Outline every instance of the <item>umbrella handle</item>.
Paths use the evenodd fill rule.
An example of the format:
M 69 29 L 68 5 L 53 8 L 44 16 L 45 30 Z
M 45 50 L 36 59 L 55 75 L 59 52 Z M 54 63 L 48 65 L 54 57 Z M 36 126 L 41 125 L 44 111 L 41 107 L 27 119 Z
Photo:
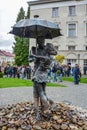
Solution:
M 37 54 L 37 37 L 36 39 L 36 56 Z

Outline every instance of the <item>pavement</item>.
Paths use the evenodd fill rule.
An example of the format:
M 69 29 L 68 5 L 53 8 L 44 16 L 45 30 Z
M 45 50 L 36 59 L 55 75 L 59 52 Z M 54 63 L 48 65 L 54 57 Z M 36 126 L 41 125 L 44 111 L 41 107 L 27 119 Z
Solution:
M 59 84 L 63 84 L 67 86 L 68 87 L 48 87 L 46 88 L 47 96 L 52 99 L 53 99 L 54 102 L 63 102 L 73 105 L 80 107 L 87 110 L 87 84 L 81 84 L 81 83 L 78 85 L 74 85 L 74 83 L 72 82 L 66 82 L 64 81 Z M 33 101 L 33 88 L 31 87 L 14 87 L 12 88 L 1 88 L 0 91 L 0 107 L 7 106 L 9 104 L 14 104 L 22 102 Z

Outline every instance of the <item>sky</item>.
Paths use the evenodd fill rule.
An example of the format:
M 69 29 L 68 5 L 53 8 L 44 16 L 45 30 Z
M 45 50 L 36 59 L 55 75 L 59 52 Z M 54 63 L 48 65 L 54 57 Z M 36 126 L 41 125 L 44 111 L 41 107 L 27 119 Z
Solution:
M 20 10 L 20 9 L 22 6 L 26 13 L 27 11 L 28 6 L 27 2 L 30 1 L 34 1 L 32 0 L 0 0 L 0 50 L 4 50 L 7 51 L 12 52 L 12 48 L 14 40 L 14 36 L 11 34 L 9 34 L 9 31 L 11 31 L 11 27 L 17 22 L 15 22 L 18 14 Z

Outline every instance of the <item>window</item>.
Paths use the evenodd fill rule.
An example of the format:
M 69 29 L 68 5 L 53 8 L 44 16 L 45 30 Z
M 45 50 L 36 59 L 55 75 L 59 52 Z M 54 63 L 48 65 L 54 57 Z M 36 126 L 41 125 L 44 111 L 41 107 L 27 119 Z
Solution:
M 76 15 L 76 10 L 75 6 L 69 6 L 69 15 L 72 16 Z
M 76 24 L 68 24 L 68 37 L 75 37 L 76 35 Z
M 67 63 L 75 64 L 76 63 L 76 59 L 67 59 Z
M 54 8 L 52 10 L 52 17 L 58 17 L 58 7 Z
M 68 46 L 68 50 L 75 50 L 75 46 Z
M 87 46 L 86 45 L 85 50 L 87 50 Z
M 87 66 L 87 59 L 85 59 L 84 62 L 84 66 Z

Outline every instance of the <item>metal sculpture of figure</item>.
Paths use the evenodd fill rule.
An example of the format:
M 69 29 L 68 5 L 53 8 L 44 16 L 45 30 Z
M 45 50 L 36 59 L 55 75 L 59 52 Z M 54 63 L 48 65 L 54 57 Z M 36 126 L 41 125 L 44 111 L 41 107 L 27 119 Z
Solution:
M 35 60 L 34 61 L 34 70 L 35 68 L 34 76 L 32 80 L 34 84 L 33 87 L 34 104 L 34 105 L 36 109 L 36 118 L 37 120 L 41 120 L 41 115 L 39 109 L 39 105 L 40 105 L 42 109 L 43 107 L 43 112 L 47 114 L 48 113 L 50 113 L 49 108 L 49 103 L 52 103 L 52 101 L 48 99 L 45 91 L 46 85 L 46 84 L 48 81 L 47 70 L 49 69 L 50 65 L 52 62 L 51 54 L 52 55 L 56 55 L 57 53 L 56 49 L 54 48 L 53 44 L 49 43 L 48 42 L 45 46 L 45 41 L 44 37 L 41 36 L 37 38 L 37 47 L 32 47 L 31 51 L 31 55 L 33 56 Z
M 34 19 L 22 19 L 15 24 L 14 25 L 12 28 L 13 28 L 9 33 L 13 34 L 20 37 L 29 38 L 34 38 L 38 41 L 36 42 L 37 46 L 36 47 L 32 47 L 31 51 L 32 53 L 33 58 L 30 60 L 35 59 L 35 71 L 33 80 L 34 86 L 33 84 L 34 92 L 34 98 L 35 106 L 38 110 L 39 102 L 39 100 L 44 109 L 45 110 L 47 111 L 49 107 L 48 100 L 48 99 L 45 92 L 45 87 L 48 80 L 47 75 L 47 70 L 51 62 L 50 54 L 55 55 L 57 53 L 52 44 L 49 44 L 49 43 L 45 45 L 44 42 L 45 39 L 51 39 L 56 37 L 61 36 L 60 29 L 56 23 L 42 19 L 37 18 L 40 16 L 36 15 L 35 14 Z

